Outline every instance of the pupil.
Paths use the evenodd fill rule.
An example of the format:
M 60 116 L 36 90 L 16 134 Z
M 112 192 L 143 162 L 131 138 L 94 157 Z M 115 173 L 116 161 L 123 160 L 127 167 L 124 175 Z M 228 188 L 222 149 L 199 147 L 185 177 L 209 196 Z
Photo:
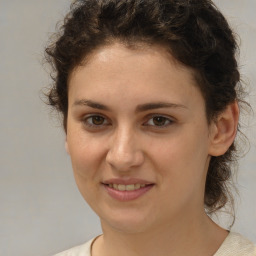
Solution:
M 162 117 L 154 117 L 153 120 L 154 124 L 158 126 L 164 125 L 166 120 L 166 118 Z
M 101 125 L 103 122 L 104 121 L 102 117 L 98 116 L 94 116 L 93 119 L 93 124 L 97 125 Z

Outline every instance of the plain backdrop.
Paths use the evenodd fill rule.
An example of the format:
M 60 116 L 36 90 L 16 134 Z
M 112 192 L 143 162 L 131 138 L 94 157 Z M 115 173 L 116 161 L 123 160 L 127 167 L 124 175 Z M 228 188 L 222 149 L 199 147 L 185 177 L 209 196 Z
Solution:
M 77 189 L 73 178 L 70 160 L 64 149 L 64 143 L 65 137 L 59 122 L 40 98 L 40 90 L 49 85 L 51 81 L 42 64 L 43 50 L 50 35 L 55 29 L 56 22 L 63 18 L 69 7 L 71 1 L 65 0 L 45 0 L 41 1 L 29 0 L 0 0 L 0 151 L 0 255 L 11 256 L 47 256 L 84 242 L 101 232 L 98 219 L 83 200 Z M 216 3 L 226 16 L 240 37 L 241 53 L 240 64 L 243 80 L 247 83 L 250 94 L 250 101 L 254 110 L 256 105 L 256 18 L 255 14 L 256 6 L 256 0 L 217 0 Z M 244 129 L 251 143 L 251 151 L 242 159 L 238 176 L 238 187 L 240 194 L 240 198 L 236 197 L 237 205 L 237 213 L 236 220 L 233 230 L 239 232 L 256 243 L 256 132 L 255 117 L 251 116 L 248 128 Z M 220 217 L 219 221 L 225 223 L 225 218 Z

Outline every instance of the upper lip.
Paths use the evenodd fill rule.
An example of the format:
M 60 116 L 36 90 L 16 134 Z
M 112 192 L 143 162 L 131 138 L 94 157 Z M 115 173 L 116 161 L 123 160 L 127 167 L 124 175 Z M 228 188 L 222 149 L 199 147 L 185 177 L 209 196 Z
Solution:
M 111 178 L 113 179 L 108 179 L 103 181 L 102 183 L 105 184 L 121 184 L 125 185 L 136 184 L 146 184 L 144 185 L 155 184 L 152 182 L 141 179 L 135 178 L 125 178 L 127 179 L 121 178 Z

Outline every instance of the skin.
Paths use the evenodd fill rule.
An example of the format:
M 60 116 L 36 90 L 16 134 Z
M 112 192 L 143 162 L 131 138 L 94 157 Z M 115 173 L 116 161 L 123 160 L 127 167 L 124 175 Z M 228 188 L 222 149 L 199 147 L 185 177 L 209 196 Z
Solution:
M 85 64 L 76 68 L 69 77 L 68 108 L 66 149 L 71 158 L 75 179 L 81 194 L 100 218 L 104 235 L 97 239 L 93 246 L 92 255 L 110 256 L 121 255 L 125 256 L 142 255 L 214 255 L 228 233 L 211 221 L 204 211 L 204 190 L 207 171 L 211 156 L 224 154 L 235 138 L 238 115 L 238 108 L 236 103 L 229 106 L 218 118 L 216 122 L 208 124 L 206 117 L 204 99 L 194 81 L 192 71 L 176 62 L 163 48 L 156 46 L 129 49 L 117 43 L 96 50 L 87 60 Z M 139 178 L 155 184 L 148 192 L 134 200 L 121 202 L 109 196 L 101 182 L 112 178 Z M 171 106 L 137 111 L 139 105 L 158 102 L 171 104 Z M 103 105 L 108 109 L 99 109 L 95 106 L 88 106 L 88 101 Z M 160 119 L 153 119 L 155 115 L 163 117 Z

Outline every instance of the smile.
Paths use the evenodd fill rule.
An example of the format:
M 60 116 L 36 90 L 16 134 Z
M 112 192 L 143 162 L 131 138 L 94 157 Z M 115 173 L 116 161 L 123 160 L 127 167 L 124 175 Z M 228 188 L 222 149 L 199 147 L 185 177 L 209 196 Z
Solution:
M 114 188 L 115 190 L 122 191 L 132 191 L 137 190 L 141 188 L 143 188 L 147 185 L 145 184 L 131 184 L 127 185 L 121 184 L 107 184 L 110 188 Z
M 141 197 L 145 194 L 149 192 L 154 186 L 154 184 L 138 184 L 140 183 L 132 184 L 127 184 L 129 185 L 122 184 L 110 183 L 108 184 L 103 184 L 109 196 L 114 199 L 122 202 L 134 200 Z

